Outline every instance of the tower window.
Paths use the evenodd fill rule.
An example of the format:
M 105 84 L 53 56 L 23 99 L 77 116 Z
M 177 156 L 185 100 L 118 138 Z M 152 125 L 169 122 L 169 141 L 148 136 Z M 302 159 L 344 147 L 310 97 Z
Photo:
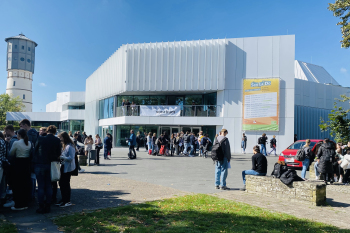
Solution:
M 24 46 L 22 46 L 22 50 L 24 50 Z
M 30 59 L 27 59 L 27 62 L 30 63 Z
M 22 57 L 19 59 L 22 61 L 24 61 L 24 58 Z
M 15 80 L 13 83 L 13 86 L 15 86 L 16 82 Z
M 17 49 L 17 45 L 15 45 L 15 49 Z
M 23 94 L 23 99 L 25 99 L 25 94 Z
M 28 47 L 28 51 L 30 51 L 30 47 Z

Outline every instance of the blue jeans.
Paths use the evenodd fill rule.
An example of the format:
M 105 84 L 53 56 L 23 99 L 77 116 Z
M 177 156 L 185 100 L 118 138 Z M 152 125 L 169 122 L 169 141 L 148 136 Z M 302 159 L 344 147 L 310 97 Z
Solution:
M 267 175 L 265 174 L 267 173 L 259 173 L 253 170 L 244 170 L 246 171 L 242 171 L 243 184 L 245 185 L 246 181 L 245 176 L 248 175 L 263 176 Z
M 46 196 L 46 204 L 51 204 L 52 196 L 51 174 L 51 164 L 36 164 L 34 168 L 38 185 L 38 200 L 41 205 L 45 203 L 44 200 Z
M 190 155 L 194 155 L 194 145 L 191 145 L 191 148 Z
M 318 163 L 317 161 L 314 165 L 314 168 L 316 177 L 319 176 L 320 176 L 320 174 L 317 169 Z
M 274 154 L 277 155 L 276 152 L 276 147 L 273 147 L 269 153 L 270 155 L 274 150 Z
M 266 149 L 266 145 L 264 144 L 260 144 L 261 148 L 261 154 L 265 155 L 266 156 L 267 156 Z
M 218 161 L 216 162 L 215 177 L 215 185 L 217 186 L 221 185 L 221 187 L 227 186 L 226 185 L 226 180 L 228 172 L 228 161 L 226 157 L 225 157 L 223 161 Z
M 150 142 L 146 143 L 148 144 L 148 150 L 151 150 L 152 148 L 152 143 Z
M 241 146 L 243 150 L 243 152 L 245 152 L 246 144 L 245 140 L 244 142 L 243 140 L 241 143 Z
M 183 154 L 187 154 L 187 148 L 190 147 L 190 143 L 184 143 L 184 149 Z
M 302 160 L 302 169 L 301 176 L 304 180 L 305 178 L 306 173 L 308 166 L 309 168 L 310 161 L 307 157 L 303 162 Z

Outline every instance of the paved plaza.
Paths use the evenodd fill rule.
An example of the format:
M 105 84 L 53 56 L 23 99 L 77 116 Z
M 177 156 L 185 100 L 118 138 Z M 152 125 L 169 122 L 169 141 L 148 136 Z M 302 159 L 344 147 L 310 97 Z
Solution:
M 277 211 L 288 213 L 296 216 L 325 222 L 343 228 L 349 227 L 345 216 L 350 215 L 350 198 L 344 194 L 327 191 L 327 202 L 331 205 L 322 207 L 305 206 L 247 193 L 238 190 L 242 185 L 241 170 L 251 169 L 251 155 L 233 155 L 227 181 L 227 186 L 234 190 L 224 191 L 214 189 L 214 164 L 210 158 L 205 159 L 200 157 L 185 157 L 179 156 L 175 157 L 153 156 L 148 155 L 142 147 L 137 154 L 137 160 L 127 160 L 127 148 L 112 149 L 112 160 L 103 160 L 103 155 L 100 166 L 83 167 L 86 171 L 77 177 L 72 177 L 72 200 L 73 206 L 65 208 L 60 208 L 53 206 L 50 214 L 35 214 L 36 205 L 34 203 L 28 210 L 17 212 L 3 209 L 2 217 L 16 224 L 20 232 L 58 232 L 57 227 L 52 223 L 52 219 L 59 215 L 77 212 L 86 212 L 95 209 L 120 206 L 132 203 L 137 203 L 193 193 L 202 193 L 214 195 L 226 199 L 239 201 Z M 267 158 L 269 173 L 276 161 L 277 157 L 272 156 Z

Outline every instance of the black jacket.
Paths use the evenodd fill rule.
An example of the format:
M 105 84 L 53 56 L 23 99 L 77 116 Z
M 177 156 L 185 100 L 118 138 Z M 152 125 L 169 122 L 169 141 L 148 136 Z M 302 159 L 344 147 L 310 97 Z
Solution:
M 253 170 L 259 173 L 267 173 L 267 160 L 265 156 L 260 153 L 256 153 L 256 154 L 252 156 L 252 170 Z
M 277 141 L 275 138 L 272 138 L 270 141 L 270 146 L 271 148 L 276 147 Z
M 46 135 L 48 136 L 42 137 L 44 136 L 39 136 L 37 139 L 35 146 L 35 152 L 33 158 L 33 164 L 49 164 L 53 161 L 59 161 L 59 157 L 61 154 L 61 144 L 60 139 L 51 134 Z
M 333 169 L 332 164 L 335 160 L 335 153 L 334 146 L 330 142 L 328 143 L 323 143 L 319 149 L 317 154 L 317 158 L 320 160 L 318 164 L 318 172 L 321 173 L 333 173 Z
M 268 140 L 267 136 L 262 137 L 264 136 L 260 137 L 258 140 L 258 144 L 262 144 L 266 145 L 267 140 Z

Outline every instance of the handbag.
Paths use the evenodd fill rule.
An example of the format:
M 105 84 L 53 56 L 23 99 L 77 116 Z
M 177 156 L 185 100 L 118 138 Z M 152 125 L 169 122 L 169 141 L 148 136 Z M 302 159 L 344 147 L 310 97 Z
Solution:
M 343 159 L 343 160 L 340 166 L 345 170 L 345 168 L 346 170 L 349 164 L 349 161 L 347 159 Z
M 51 181 L 54 182 L 59 181 L 60 179 L 61 174 L 60 169 L 60 162 L 54 161 L 52 162 L 51 163 Z

